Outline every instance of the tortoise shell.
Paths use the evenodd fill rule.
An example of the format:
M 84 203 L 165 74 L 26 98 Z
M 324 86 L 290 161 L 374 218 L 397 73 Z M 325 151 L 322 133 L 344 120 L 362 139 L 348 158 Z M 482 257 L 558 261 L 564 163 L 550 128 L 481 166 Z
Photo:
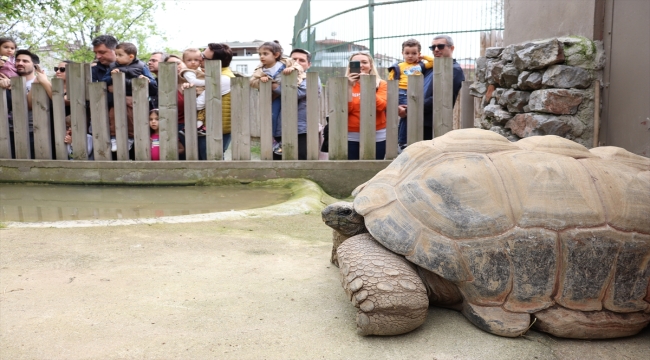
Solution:
M 555 136 L 530 137 L 513 143 L 493 132 L 477 129 L 451 131 L 436 139 L 413 144 L 385 169 L 355 190 L 354 209 L 363 216 L 370 234 L 388 249 L 456 284 L 469 303 L 486 306 L 501 306 L 508 311 L 533 313 L 557 304 L 570 309 L 585 311 L 650 312 L 650 160 L 618 148 L 599 148 L 590 150 L 572 141 Z

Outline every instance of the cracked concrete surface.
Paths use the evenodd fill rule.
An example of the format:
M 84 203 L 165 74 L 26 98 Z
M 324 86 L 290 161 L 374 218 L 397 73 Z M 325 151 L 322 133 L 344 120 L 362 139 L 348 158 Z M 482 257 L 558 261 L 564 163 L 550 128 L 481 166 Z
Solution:
M 282 216 L 263 211 L 228 217 L 217 216 L 198 222 L 157 222 L 112 226 L 49 228 L 8 227 L 0 230 L 0 359 L 412 359 L 641 359 L 650 354 L 650 328 L 631 338 L 602 341 L 581 341 L 558 339 L 532 330 L 520 339 L 501 338 L 476 329 L 458 312 L 432 307 L 423 326 L 408 334 L 391 337 L 361 337 L 355 333 L 355 309 L 346 298 L 338 280 L 338 269 L 329 264 L 332 231 L 321 222 L 318 201 L 308 209 Z

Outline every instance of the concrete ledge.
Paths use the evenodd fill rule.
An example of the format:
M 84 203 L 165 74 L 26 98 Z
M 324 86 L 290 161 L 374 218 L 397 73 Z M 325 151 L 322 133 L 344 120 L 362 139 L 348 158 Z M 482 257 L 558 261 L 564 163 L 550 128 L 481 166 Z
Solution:
M 45 160 L 0 160 L 0 182 L 28 182 L 70 184 L 157 185 L 207 185 L 239 182 L 243 183 L 284 178 L 302 178 L 316 182 L 327 193 L 336 197 L 347 197 L 355 187 L 370 179 L 378 172 L 386 167 L 391 161 L 364 160 L 360 161 L 157 161 L 153 162 L 117 161 L 67 161 Z

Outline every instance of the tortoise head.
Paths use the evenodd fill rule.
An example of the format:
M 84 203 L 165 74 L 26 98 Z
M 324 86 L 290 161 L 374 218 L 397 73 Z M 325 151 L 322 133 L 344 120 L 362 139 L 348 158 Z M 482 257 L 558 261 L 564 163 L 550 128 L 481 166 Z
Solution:
M 326 225 L 331 227 L 343 235 L 350 237 L 359 234 L 368 232 L 365 226 L 363 215 L 362 216 L 355 211 L 352 202 L 337 202 L 326 207 L 322 212 L 322 218 Z

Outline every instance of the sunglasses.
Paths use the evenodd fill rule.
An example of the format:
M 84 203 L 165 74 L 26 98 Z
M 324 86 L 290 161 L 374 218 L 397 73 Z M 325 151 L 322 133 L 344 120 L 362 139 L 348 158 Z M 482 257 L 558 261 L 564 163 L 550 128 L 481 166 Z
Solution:
M 447 44 L 440 44 L 436 45 L 433 45 L 428 48 L 432 51 L 433 51 L 437 48 L 436 47 L 440 50 L 443 50 L 446 46 L 450 46 Z
M 66 68 L 64 67 L 55 67 L 53 68 L 55 72 L 59 72 L 59 71 L 63 73 L 65 72 Z

